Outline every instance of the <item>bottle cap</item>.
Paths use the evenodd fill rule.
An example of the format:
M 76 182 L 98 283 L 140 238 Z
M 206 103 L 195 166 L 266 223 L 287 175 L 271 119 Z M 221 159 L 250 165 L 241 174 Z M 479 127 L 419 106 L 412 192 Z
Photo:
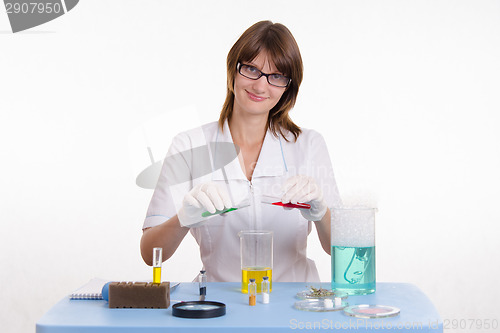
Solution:
M 268 280 L 268 276 L 264 276 L 263 279 L 264 280 Z
M 251 278 L 253 279 L 249 279 L 250 284 L 251 283 L 255 282 L 255 279 Z

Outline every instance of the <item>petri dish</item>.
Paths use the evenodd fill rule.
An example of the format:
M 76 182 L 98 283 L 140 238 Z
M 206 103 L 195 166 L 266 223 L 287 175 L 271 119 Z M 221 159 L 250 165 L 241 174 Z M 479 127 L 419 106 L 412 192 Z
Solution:
M 312 294 L 310 290 L 303 290 L 305 291 L 298 292 L 295 296 L 299 299 L 323 299 L 328 298 L 333 299 L 339 296 L 342 300 L 346 300 L 348 296 L 348 294 L 344 292 L 331 290 L 326 291 L 329 292 L 323 296 L 319 296 Z
M 210 318 L 219 317 L 225 315 L 226 311 L 226 306 L 224 303 L 209 301 L 191 301 L 187 302 L 183 302 L 177 303 L 172 306 L 172 315 L 177 317 L 188 318 Z
M 356 305 L 348 306 L 344 308 L 344 313 L 350 316 L 360 318 L 381 318 L 392 317 L 396 316 L 400 314 L 400 309 L 396 307 L 390 306 L 381 305 L 365 304 Z
M 340 305 L 335 305 L 334 299 L 327 298 L 325 299 L 306 299 L 299 301 L 295 302 L 294 306 L 296 309 L 304 311 L 319 312 L 338 311 L 344 309 L 348 304 L 346 300 L 344 299 L 341 300 Z

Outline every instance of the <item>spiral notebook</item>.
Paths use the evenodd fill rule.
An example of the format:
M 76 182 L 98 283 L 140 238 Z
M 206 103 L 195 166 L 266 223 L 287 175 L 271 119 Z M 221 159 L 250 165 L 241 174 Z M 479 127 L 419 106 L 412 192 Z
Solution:
M 70 294 L 70 299 L 77 300 L 98 300 L 103 299 L 102 294 L 102 287 L 109 281 L 99 278 L 94 278 L 86 284 L 81 287 Z

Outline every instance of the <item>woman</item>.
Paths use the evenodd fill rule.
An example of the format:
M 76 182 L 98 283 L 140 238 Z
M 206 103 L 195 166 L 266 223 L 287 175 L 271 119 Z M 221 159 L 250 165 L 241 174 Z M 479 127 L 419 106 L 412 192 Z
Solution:
M 173 254 L 184 237 L 190 230 L 200 247 L 201 259 L 210 281 L 240 281 L 241 275 L 238 232 L 242 230 L 272 230 L 274 237 L 274 256 L 273 281 L 320 281 L 314 262 L 306 257 L 307 237 L 311 230 L 311 222 L 315 223 L 321 245 L 330 254 L 330 208 L 339 204 L 340 200 L 326 145 L 321 135 L 314 131 L 300 128 L 292 122 L 288 114 L 295 104 L 303 72 L 302 60 L 295 39 L 285 26 L 262 20 L 245 31 L 231 49 L 227 58 L 227 96 L 218 122 L 214 122 L 176 136 L 168 153 L 144 223 L 144 231 L 141 241 L 141 253 L 146 263 L 151 264 L 152 247 L 162 247 L 165 261 Z M 268 196 L 284 203 L 304 202 L 311 205 L 311 209 L 286 209 L 269 203 Z M 220 213 L 235 206 L 238 210 Z M 208 217 L 202 217 L 207 212 L 215 214 Z

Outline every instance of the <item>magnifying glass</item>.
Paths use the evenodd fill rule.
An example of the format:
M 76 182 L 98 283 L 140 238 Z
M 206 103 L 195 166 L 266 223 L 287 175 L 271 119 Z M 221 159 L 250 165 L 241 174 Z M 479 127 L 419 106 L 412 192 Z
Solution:
M 218 317 L 222 316 L 226 314 L 226 305 L 223 303 L 211 301 L 190 301 L 186 302 L 182 302 L 172 305 L 172 315 L 177 317 L 188 318 L 193 318 L 197 319 L 202 318 L 211 318 Z

